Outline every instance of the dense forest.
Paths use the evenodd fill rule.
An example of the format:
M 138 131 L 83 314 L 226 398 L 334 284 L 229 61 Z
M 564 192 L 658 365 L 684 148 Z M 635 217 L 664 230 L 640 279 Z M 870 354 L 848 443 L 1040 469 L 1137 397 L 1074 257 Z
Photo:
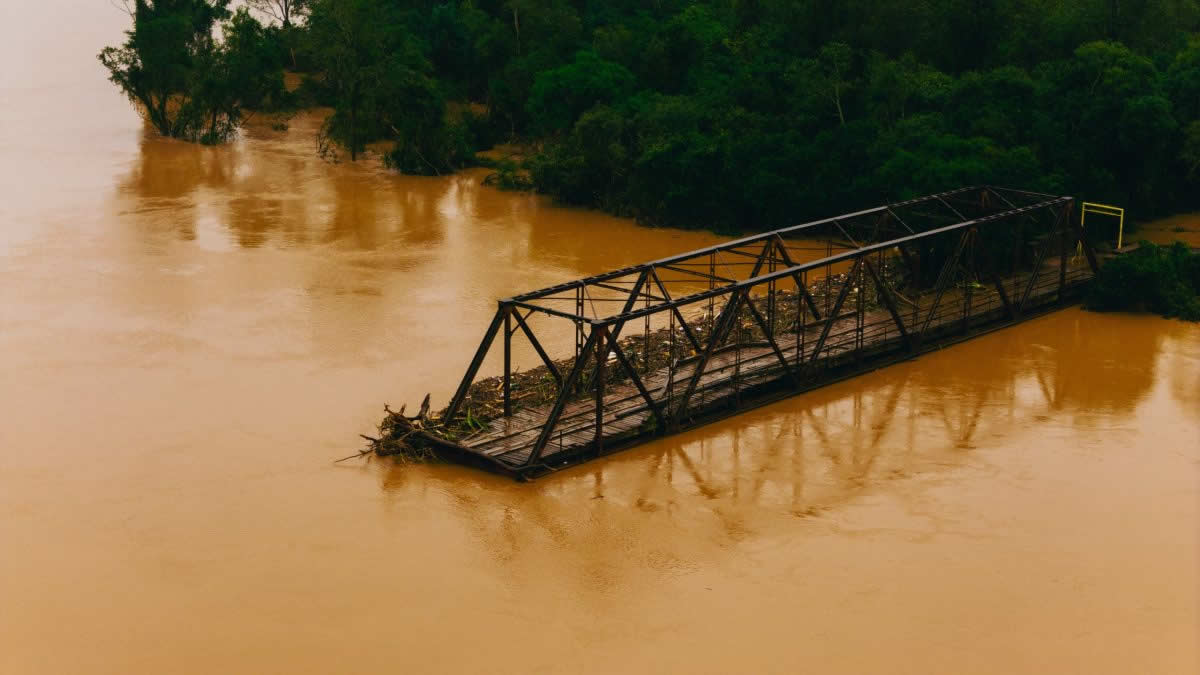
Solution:
M 322 133 L 354 160 L 370 141 L 392 141 L 387 164 L 406 173 L 440 173 L 470 164 L 479 150 L 510 141 L 528 148 L 519 170 L 504 166 L 506 183 L 525 183 L 562 201 L 631 216 L 647 224 L 732 231 L 776 226 L 968 184 L 991 183 L 1075 195 L 1130 207 L 1141 216 L 1200 208 L 1200 2 L 1186 0 L 252 0 L 248 8 L 225 0 L 136 0 L 128 6 L 134 24 L 126 43 L 100 54 L 112 77 L 163 134 L 206 143 L 229 139 L 246 110 L 322 105 L 333 109 Z M 308 74 L 300 90 L 287 93 L 281 83 L 284 68 Z

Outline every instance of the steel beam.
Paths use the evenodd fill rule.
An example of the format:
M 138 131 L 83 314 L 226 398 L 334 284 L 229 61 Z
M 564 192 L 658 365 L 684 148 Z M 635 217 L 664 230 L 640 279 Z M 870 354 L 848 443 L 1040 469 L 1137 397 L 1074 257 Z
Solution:
M 482 363 L 491 347 L 493 340 L 503 324 L 505 313 L 503 304 L 495 315 L 478 348 L 446 411 L 444 421 L 448 422 L 455 417 L 468 393 L 469 389 L 475 378 Z

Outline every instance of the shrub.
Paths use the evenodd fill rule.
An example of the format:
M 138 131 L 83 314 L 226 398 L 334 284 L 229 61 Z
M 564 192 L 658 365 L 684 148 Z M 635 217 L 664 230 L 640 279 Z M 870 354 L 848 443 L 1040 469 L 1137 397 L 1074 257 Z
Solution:
M 1200 255 L 1192 254 L 1187 246 L 1178 242 L 1167 248 L 1143 241 L 1136 250 L 1111 260 L 1104 265 L 1090 289 L 1085 301 L 1085 308 L 1097 311 L 1150 311 L 1166 317 L 1176 317 L 1191 321 L 1200 321 Z

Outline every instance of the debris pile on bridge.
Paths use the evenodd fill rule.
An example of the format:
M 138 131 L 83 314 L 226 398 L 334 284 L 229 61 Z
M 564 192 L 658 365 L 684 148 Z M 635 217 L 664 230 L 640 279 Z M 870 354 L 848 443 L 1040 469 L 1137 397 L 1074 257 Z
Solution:
M 674 360 L 695 356 L 695 352 L 683 338 L 683 327 L 659 327 L 646 334 L 622 337 L 619 344 L 640 372 L 651 372 L 666 367 Z M 463 405 L 463 417 L 455 427 L 442 430 L 451 440 L 483 428 L 487 423 L 504 415 L 503 374 L 476 380 L 467 391 Z M 557 394 L 557 381 L 545 364 L 525 371 L 515 370 L 510 374 L 511 399 L 513 410 L 552 404 Z M 779 333 L 795 333 L 798 325 L 797 292 L 781 290 L 774 293 Z M 817 302 L 821 302 L 845 280 L 845 274 L 837 274 L 810 285 L 810 291 Z M 707 339 L 713 327 L 709 316 L 686 317 L 694 334 L 701 340 Z M 749 318 L 744 316 L 739 319 L 741 334 L 746 341 L 765 340 L 760 328 Z M 593 365 L 582 378 L 579 387 L 581 397 L 586 396 L 594 386 L 596 372 Z M 609 368 L 604 375 L 606 384 L 618 384 L 629 381 L 628 374 L 618 369 Z M 560 372 L 569 372 L 574 364 L 574 357 L 552 361 Z M 760 312 L 767 312 L 768 297 L 760 296 L 752 300 Z M 444 408 L 434 417 L 440 420 L 446 412 Z M 871 306 L 877 306 L 877 301 L 871 300 Z
M 462 414 L 445 424 L 447 408 L 431 414 L 427 395 L 417 416 L 409 417 L 404 414 L 406 405 L 396 412 L 385 404 L 385 416 L 378 427 L 378 436 L 363 436 L 368 445 L 356 457 L 370 455 L 395 458 L 407 462 L 426 462 L 435 459 L 437 447 L 457 445 L 457 441 L 483 429 L 492 421 L 504 415 L 504 376 L 499 375 L 476 380 L 469 388 L 464 399 Z M 642 335 L 627 336 L 620 340 L 621 347 L 644 373 L 668 367 L 672 361 L 697 355 L 683 338 L 683 328 L 661 327 Z M 510 374 L 511 399 L 514 410 L 551 405 L 558 394 L 556 379 L 545 364 L 525 371 L 515 370 Z M 778 333 L 796 333 L 802 318 L 796 291 L 780 290 L 773 294 Z M 845 273 L 820 279 L 808 287 L 812 298 L 819 304 L 832 302 L 832 296 L 846 279 Z M 708 339 L 713 327 L 710 315 L 687 317 L 690 328 L 699 339 Z M 742 339 L 749 341 L 766 339 L 761 330 L 749 317 L 738 317 Z M 596 369 L 593 365 L 581 380 L 575 399 L 588 397 L 595 386 Z M 604 374 L 606 386 L 628 382 L 629 376 L 619 369 L 608 368 Z M 553 361 L 559 372 L 569 372 L 574 365 L 574 357 Z M 771 299 L 765 295 L 751 299 L 760 312 L 767 312 Z M 899 271 L 889 265 L 883 271 L 889 278 L 897 275 Z M 868 304 L 873 308 L 878 307 L 878 299 L 869 299 Z

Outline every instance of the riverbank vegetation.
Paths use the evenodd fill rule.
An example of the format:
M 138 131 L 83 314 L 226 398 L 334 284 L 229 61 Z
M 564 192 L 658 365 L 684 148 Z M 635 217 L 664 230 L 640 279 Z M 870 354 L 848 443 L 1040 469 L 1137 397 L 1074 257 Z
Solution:
M 1200 321 L 1200 254 L 1192 253 L 1185 244 L 1178 242 L 1171 246 L 1159 246 L 1143 240 L 1137 249 L 1106 262 L 1090 287 L 1085 302 L 1085 308 L 1101 311 L 1148 311 L 1170 318 L 1178 318 L 1191 321 Z
M 1200 207 L 1200 14 L 1196 0 L 875 0 L 869 3 L 816 0 L 605 0 L 264 0 L 253 3 L 266 28 L 245 12 L 230 14 L 228 0 L 137 0 L 129 42 L 100 55 L 116 81 L 164 134 L 208 142 L 226 138 L 242 110 L 279 103 L 278 72 L 285 65 L 308 74 L 298 100 L 333 108 L 324 133 L 354 159 L 373 141 L 390 141 L 387 164 L 405 173 L 442 173 L 473 162 L 473 153 L 503 141 L 529 148 L 518 173 L 529 185 L 562 201 L 631 216 L 646 224 L 722 230 L 759 229 L 973 183 L 1006 184 L 1125 205 L 1143 217 Z
M 243 7 L 231 13 L 228 0 L 138 0 L 127 8 L 134 23 L 123 46 L 105 48 L 98 56 L 111 78 L 140 109 L 157 131 L 165 136 L 209 144 L 227 141 L 242 123 L 248 110 L 270 109 L 284 105 L 287 100 L 277 39 Z

